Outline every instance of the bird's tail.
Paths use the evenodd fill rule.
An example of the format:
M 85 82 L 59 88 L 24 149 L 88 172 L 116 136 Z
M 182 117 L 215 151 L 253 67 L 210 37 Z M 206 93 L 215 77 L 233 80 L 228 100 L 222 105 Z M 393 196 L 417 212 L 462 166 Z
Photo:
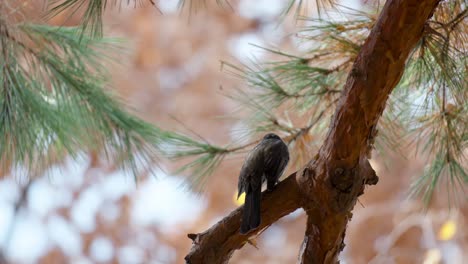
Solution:
M 254 190 L 248 188 L 246 192 L 245 202 L 244 207 L 243 216 L 240 231 L 241 234 L 246 234 L 251 230 L 257 228 L 260 224 L 260 209 L 261 187 Z

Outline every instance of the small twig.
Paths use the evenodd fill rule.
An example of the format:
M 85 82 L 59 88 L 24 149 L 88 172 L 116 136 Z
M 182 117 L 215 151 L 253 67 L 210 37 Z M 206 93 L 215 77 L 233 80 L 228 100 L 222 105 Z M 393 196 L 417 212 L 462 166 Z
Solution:
M 301 63 L 308 64 L 308 63 L 321 57 L 323 57 L 331 54 L 331 52 L 325 52 L 323 53 L 317 54 L 311 57 L 307 58 L 305 58 L 301 59 Z
M 335 100 L 325 107 L 325 109 L 321 111 L 314 121 L 312 122 L 307 126 L 303 128 L 299 129 L 299 131 L 298 132 L 294 134 L 294 136 L 289 140 L 288 145 L 294 141 L 297 140 L 298 137 L 307 133 L 311 130 L 310 129 L 318 123 L 325 113 L 327 111 L 331 108 L 330 107 L 338 101 L 338 99 L 335 99 Z
M 198 133 L 189 127 L 184 123 L 176 117 L 173 115 L 169 115 L 170 117 L 178 123 L 180 124 L 186 129 L 190 132 L 192 133 L 205 143 L 205 144 L 210 145 L 212 145 L 209 142 Z
M 229 152 L 233 152 L 244 149 L 250 146 L 257 144 L 260 140 L 257 140 L 250 142 L 240 146 L 232 148 L 227 148 L 226 151 Z
M 453 28 L 457 26 L 460 22 L 464 21 L 464 20 L 468 15 L 468 9 L 464 9 L 463 11 L 459 13 L 456 17 L 446 24 L 446 25 L 450 25 L 452 31 L 453 29 Z

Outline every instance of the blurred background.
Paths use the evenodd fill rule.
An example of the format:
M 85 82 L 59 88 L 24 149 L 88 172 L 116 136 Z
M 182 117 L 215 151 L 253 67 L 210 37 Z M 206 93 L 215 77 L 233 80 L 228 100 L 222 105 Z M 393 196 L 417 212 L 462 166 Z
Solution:
M 85 154 L 78 160 L 67 159 L 64 163 L 30 179 L 22 176 L 21 171 L 1 171 L 0 188 L 0 263 L 126 263 L 182 263 L 192 244 L 186 233 L 202 232 L 240 205 L 235 199 L 238 175 L 244 156 L 229 158 L 216 170 L 202 193 L 194 193 L 184 187 L 183 180 L 186 175 L 171 175 L 178 164 L 162 164 L 154 167 L 155 175 L 141 175 L 136 183 L 132 176 L 121 171 L 95 154 Z M 246 0 L 230 1 L 234 10 L 223 8 L 209 1 L 189 16 L 186 9 L 181 13 L 175 0 L 160 0 L 157 8 L 144 1 L 135 7 L 131 5 L 109 10 L 105 16 L 105 35 L 125 38 L 126 53 L 120 54 L 121 65 L 112 66 L 113 87 L 118 95 L 125 99 L 129 109 L 144 119 L 166 129 L 198 134 L 210 142 L 223 145 L 236 139 L 235 130 L 240 125 L 237 120 L 226 118 L 237 106 L 222 93 L 226 88 L 246 85 L 223 71 L 220 61 L 247 62 L 254 57 L 259 60 L 268 59 L 268 54 L 252 45 L 281 47 L 293 51 L 299 46 L 295 34 L 295 20 L 289 18 L 280 24 L 278 17 L 288 1 L 278 0 Z M 346 235 L 346 246 L 341 256 L 342 263 L 468 263 L 468 207 L 466 203 L 448 206 L 443 192 L 439 192 L 427 210 L 419 199 L 408 199 L 408 189 L 413 179 L 420 175 L 425 165 L 422 159 L 389 154 L 384 157 L 375 154 L 371 164 L 380 176 L 379 185 L 367 188 L 356 207 Z M 247 245 L 235 253 L 230 263 L 295 263 L 305 228 L 305 218 L 302 211 L 298 210 L 282 219 L 256 238 L 257 248 Z M 44 10 L 46 1 L 26 1 L 22 3 L 27 16 L 35 17 Z M 64 14 L 54 18 L 50 23 L 60 25 L 73 25 L 79 22 L 79 14 L 70 18 Z M 339 3 L 357 9 L 362 8 L 366 1 L 348 0 Z M 308 11 L 312 15 L 317 13 L 312 6 Z M 288 173 L 298 168 L 289 166 Z

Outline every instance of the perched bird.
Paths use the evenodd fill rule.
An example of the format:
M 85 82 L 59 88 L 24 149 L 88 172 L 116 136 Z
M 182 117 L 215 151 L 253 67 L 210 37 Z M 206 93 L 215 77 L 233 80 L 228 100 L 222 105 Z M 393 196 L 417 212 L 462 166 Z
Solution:
M 278 135 L 269 132 L 262 140 L 248 155 L 245 160 L 240 172 L 238 184 L 238 197 L 244 192 L 246 193 L 242 221 L 240 229 L 241 234 L 247 233 L 251 230 L 257 228 L 260 224 L 260 210 L 261 188 L 263 182 L 267 181 L 267 190 L 272 190 L 285 169 L 289 159 L 289 154 L 287 145 L 281 139 Z

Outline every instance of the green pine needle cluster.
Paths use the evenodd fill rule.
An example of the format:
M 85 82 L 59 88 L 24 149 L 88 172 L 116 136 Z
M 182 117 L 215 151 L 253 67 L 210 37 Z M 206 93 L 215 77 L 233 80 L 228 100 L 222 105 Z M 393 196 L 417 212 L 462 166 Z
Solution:
M 210 175 L 213 171 L 223 160 L 227 153 L 231 152 L 231 150 L 225 147 L 221 147 L 211 144 L 204 140 L 198 141 L 184 135 L 170 132 L 164 133 L 164 142 L 161 148 L 164 156 L 172 160 L 184 160 L 189 159 L 191 160 L 178 169 L 174 174 L 190 173 L 191 177 L 190 176 L 189 186 L 192 190 L 201 191 L 205 185 L 207 179 L 206 175 Z
M 317 0 L 313 1 L 297 0 L 289 0 L 286 6 L 282 12 L 283 16 L 293 13 L 295 17 L 297 17 L 301 16 L 305 13 L 307 12 L 308 6 L 311 2 L 313 2 L 317 11 L 320 17 L 320 15 L 327 9 L 335 7 L 337 3 L 336 2 L 338 1 L 332 0 Z
M 0 94 L 0 160 L 8 166 L 23 166 L 32 171 L 48 166 L 56 157 L 62 157 L 66 154 L 75 156 L 84 151 L 98 151 L 103 149 L 106 156 L 125 168 L 137 170 L 137 158 L 149 162 L 154 159 L 160 139 L 160 131 L 149 124 L 132 116 L 123 110 L 123 104 L 106 90 L 107 78 L 107 68 L 111 62 L 108 54 L 119 50 L 118 41 L 111 39 L 97 39 L 85 34 L 80 34 L 78 28 L 55 27 L 35 24 L 8 25 L 4 22 L 0 26 L 0 58 L 0 82 L 2 86 Z
M 466 150 L 468 146 L 468 118 L 467 114 L 468 106 L 468 73 L 466 68 L 468 51 L 467 8 L 458 1 L 448 1 L 439 8 L 433 18 L 427 25 L 423 36 L 408 61 L 405 74 L 393 95 L 399 101 L 401 106 L 399 121 L 407 128 L 406 135 L 416 148 L 418 153 L 427 157 L 427 165 L 423 175 L 413 184 L 410 192 L 414 195 L 422 194 L 425 203 L 429 203 L 437 186 L 445 186 L 449 201 L 454 199 L 460 195 L 466 195 L 466 186 L 468 182 Z

